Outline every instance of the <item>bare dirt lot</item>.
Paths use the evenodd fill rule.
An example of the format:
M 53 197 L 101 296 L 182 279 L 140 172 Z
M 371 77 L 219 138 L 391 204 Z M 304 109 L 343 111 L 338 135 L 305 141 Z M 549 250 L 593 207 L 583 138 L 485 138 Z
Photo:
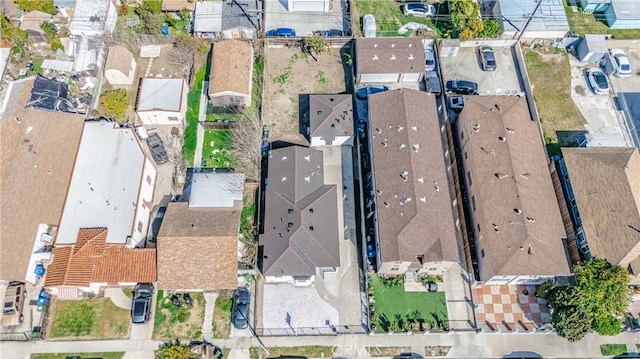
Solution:
M 345 77 L 339 49 L 332 48 L 328 53 L 321 54 L 317 62 L 312 57 L 305 54 L 297 47 L 287 48 L 272 48 L 266 47 L 266 61 L 264 77 L 263 108 L 263 123 L 271 127 L 270 136 L 270 142 L 279 141 L 307 145 L 308 143 L 299 132 L 299 94 L 320 94 L 341 93 L 346 91 L 345 82 Z

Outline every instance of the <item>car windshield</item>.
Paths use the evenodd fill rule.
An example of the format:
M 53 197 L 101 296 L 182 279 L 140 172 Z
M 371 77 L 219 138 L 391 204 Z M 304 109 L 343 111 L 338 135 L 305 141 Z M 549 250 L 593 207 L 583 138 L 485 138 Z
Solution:
M 624 71 L 630 71 L 631 69 L 629 65 L 627 64 L 622 64 L 621 66 L 620 64 L 620 69 Z
M 407 4 L 407 8 L 411 10 L 415 10 L 426 11 L 426 6 L 423 4 L 417 3 Z
M 598 72 L 593 75 L 597 85 L 598 85 L 599 88 L 604 89 L 608 88 L 608 86 L 606 78 L 604 74 L 599 72 Z

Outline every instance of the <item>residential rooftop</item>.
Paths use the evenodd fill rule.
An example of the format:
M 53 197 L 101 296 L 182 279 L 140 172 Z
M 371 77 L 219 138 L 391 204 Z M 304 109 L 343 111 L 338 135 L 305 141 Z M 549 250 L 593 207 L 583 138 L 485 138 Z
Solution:
M 108 227 L 107 243 L 115 243 L 124 244 L 133 231 L 134 221 L 146 158 L 132 128 L 119 128 L 112 122 L 101 121 L 99 122 L 87 122 L 84 128 L 64 209 L 56 242 L 58 244 L 70 244 L 75 242 L 78 232 L 81 228 Z
M 186 84 L 183 79 L 153 78 L 146 78 L 141 80 L 138 102 L 137 111 L 170 111 L 177 112 L 181 111 L 183 89 Z
M 0 252 L 2 256 L 0 263 L 0 278 L 4 280 L 24 280 L 38 230 L 40 224 L 55 225 L 59 223 L 84 124 L 82 115 L 60 112 L 46 112 L 26 107 L 35 79 L 32 77 L 9 83 L 4 101 L 0 110 L 0 180 L 0 239 Z
M 353 136 L 353 102 L 352 95 L 348 94 L 337 94 L 321 95 L 315 94 L 309 96 L 309 123 L 310 137 L 321 137 L 327 144 L 331 144 L 337 137 Z
M 424 54 L 424 47 L 420 39 L 412 37 L 408 38 L 396 37 L 390 38 L 356 38 L 356 70 L 358 74 L 367 73 L 374 73 L 378 74 L 389 73 L 406 73 L 423 72 L 425 59 Z
M 592 256 L 606 259 L 612 263 L 619 264 L 625 268 L 630 266 L 635 276 L 640 275 L 640 211 L 640 152 L 634 148 L 563 148 L 562 152 L 579 212 L 583 230 Z
M 251 94 L 252 88 L 253 50 L 250 42 L 233 39 L 220 41 L 215 42 L 213 46 L 211 62 L 211 69 L 209 91 L 209 95 L 223 94 L 230 95 L 235 94 Z
M 405 261 L 414 263 L 442 261 L 463 262 L 457 243 L 450 189 L 447 173 L 441 129 L 439 124 L 435 97 L 419 91 L 404 89 L 383 92 L 369 96 L 370 141 L 375 188 L 377 222 L 381 262 Z
M 465 96 L 463 109 L 457 121 L 469 197 L 471 220 L 477 242 L 480 279 L 484 281 L 499 275 L 569 275 L 569 265 L 563 242 L 566 235 L 549 170 L 549 163 L 538 123 L 531 119 L 525 98 L 517 97 L 482 96 Z

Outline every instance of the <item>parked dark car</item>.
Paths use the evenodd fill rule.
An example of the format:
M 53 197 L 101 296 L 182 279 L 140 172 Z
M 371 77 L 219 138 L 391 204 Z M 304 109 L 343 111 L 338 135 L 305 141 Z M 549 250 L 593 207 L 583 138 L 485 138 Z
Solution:
M 249 314 L 250 298 L 250 294 L 249 290 L 243 287 L 238 287 L 234 292 L 233 296 L 232 309 L 232 316 L 231 320 L 235 328 L 240 329 L 244 329 L 248 327 L 249 321 L 248 322 Z
M 267 31 L 266 34 L 267 37 L 295 37 L 296 33 L 294 29 L 290 28 L 275 28 L 277 29 L 272 29 Z
M 491 47 L 487 46 L 479 46 L 478 50 L 481 62 L 482 70 L 487 71 L 496 71 L 497 65 L 494 51 Z
M 340 37 L 344 36 L 344 32 L 342 30 L 338 29 L 331 29 L 329 30 L 324 30 L 314 31 L 314 35 L 316 35 L 326 37 Z
M 446 82 L 446 91 L 449 93 L 454 93 L 464 95 L 478 95 L 478 87 L 477 83 L 469 81 L 463 80 L 450 80 Z
M 423 357 L 422 355 L 415 353 L 401 353 L 401 354 L 394 356 L 393 359 L 422 359 Z
M 440 94 L 441 92 L 441 86 L 440 79 L 437 72 L 435 71 L 426 71 L 425 76 L 425 85 L 426 91 L 431 93 Z
M 151 308 L 151 303 L 153 295 L 154 289 L 152 283 L 139 283 L 134 290 L 134 296 L 132 302 L 132 307 L 131 312 L 132 318 L 132 322 L 136 324 L 142 324 L 148 322 L 150 318 Z
M 386 86 L 380 85 L 370 85 L 372 86 L 367 86 L 361 87 L 356 90 L 356 99 L 361 100 L 367 100 L 369 95 L 381 92 L 387 91 L 390 89 Z
M 168 162 L 168 157 L 163 143 L 160 137 L 157 133 L 151 133 L 147 139 L 147 143 L 151 152 L 153 158 L 155 162 L 159 165 L 163 164 Z

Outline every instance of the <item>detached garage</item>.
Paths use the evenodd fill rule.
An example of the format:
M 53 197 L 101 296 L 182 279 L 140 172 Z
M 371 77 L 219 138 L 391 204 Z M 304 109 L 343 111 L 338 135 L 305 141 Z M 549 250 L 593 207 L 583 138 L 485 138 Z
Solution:
M 416 38 L 358 38 L 356 41 L 356 68 L 357 82 L 362 84 L 369 83 L 416 83 L 421 81 L 425 68 L 424 46 L 421 40 Z
M 288 12 L 330 12 L 330 0 L 288 0 Z

